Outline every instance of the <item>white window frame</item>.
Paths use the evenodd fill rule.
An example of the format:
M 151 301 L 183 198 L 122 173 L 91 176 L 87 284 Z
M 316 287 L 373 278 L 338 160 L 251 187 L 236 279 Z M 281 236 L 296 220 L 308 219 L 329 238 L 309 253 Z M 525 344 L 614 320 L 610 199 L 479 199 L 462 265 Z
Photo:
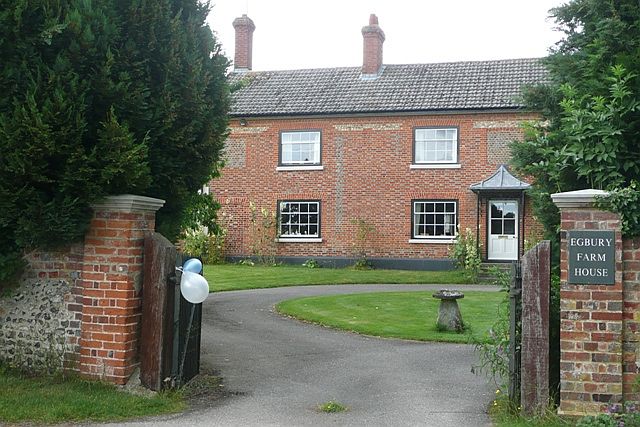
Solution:
M 413 165 L 450 165 L 458 163 L 459 132 L 457 127 L 422 127 L 414 129 L 413 156 Z M 450 158 L 438 160 L 438 152 L 450 153 Z M 434 159 L 427 159 L 427 152 L 434 153 Z M 439 137 L 437 132 L 444 132 L 444 135 Z
M 279 161 L 279 167 L 304 166 L 317 166 L 321 165 L 321 142 L 322 136 L 320 130 L 298 130 L 296 131 L 281 131 L 280 136 Z M 300 148 L 305 148 L 312 155 L 304 159 L 293 159 L 295 151 L 301 152 Z M 311 150 L 308 150 L 309 146 L 311 146 Z
M 319 200 L 282 200 L 278 202 L 278 234 L 280 242 L 294 241 L 295 242 L 317 242 L 321 241 L 321 205 Z M 303 227 L 307 227 L 307 233 L 302 235 L 299 231 Z M 309 229 L 316 226 L 316 233 L 308 233 Z M 314 223 L 309 217 L 314 214 L 317 219 Z M 299 228 L 297 233 L 291 233 L 292 228 Z M 306 221 L 303 223 L 301 216 L 307 215 Z M 283 234 L 283 227 L 288 227 L 288 232 Z M 303 213 L 302 206 L 306 204 L 307 210 Z M 296 205 L 298 208 L 294 211 L 291 209 L 292 205 Z M 284 215 L 288 215 L 288 221 L 283 221 Z M 315 211 L 311 211 L 311 206 L 315 206 Z M 288 204 L 288 209 L 284 209 Z
M 421 199 L 412 201 L 411 242 L 419 242 L 428 240 L 443 241 L 451 241 L 457 239 L 458 217 L 458 200 L 431 200 Z M 431 227 L 435 230 L 433 235 L 417 233 L 419 227 Z M 436 235 L 437 227 L 443 227 L 443 233 L 447 229 L 452 230 L 452 234 L 448 234 Z M 423 205 L 423 212 L 417 212 L 416 205 Z M 453 205 L 453 211 L 447 212 L 447 205 Z M 438 221 L 438 215 L 444 215 L 441 225 Z M 437 212 L 437 205 L 444 205 L 442 211 Z M 429 205 L 434 206 L 432 211 L 427 210 Z M 432 222 L 430 222 L 428 216 L 433 216 Z M 449 220 L 451 215 L 453 215 L 453 221 Z

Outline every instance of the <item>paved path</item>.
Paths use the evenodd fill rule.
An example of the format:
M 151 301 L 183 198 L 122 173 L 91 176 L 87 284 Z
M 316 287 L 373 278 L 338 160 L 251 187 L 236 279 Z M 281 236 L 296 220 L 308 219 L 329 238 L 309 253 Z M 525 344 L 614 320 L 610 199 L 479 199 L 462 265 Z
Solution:
M 438 289 L 444 286 L 389 285 L 356 285 L 352 286 L 310 286 L 216 293 L 207 298 L 203 312 L 202 367 L 217 371 L 224 379 L 225 387 L 232 395 L 187 413 L 127 425 L 230 426 L 480 426 L 490 425 L 485 409 L 493 394 L 486 379 L 469 372 L 476 358 L 470 346 L 453 344 L 427 343 L 373 338 L 342 332 L 281 317 L 273 311 L 274 304 L 282 300 L 303 296 L 359 292 Z M 318 413 L 316 405 L 334 399 L 350 407 L 349 411 L 338 414 Z M 496 290 L 492 287 L 464 286 L 464 289 Z

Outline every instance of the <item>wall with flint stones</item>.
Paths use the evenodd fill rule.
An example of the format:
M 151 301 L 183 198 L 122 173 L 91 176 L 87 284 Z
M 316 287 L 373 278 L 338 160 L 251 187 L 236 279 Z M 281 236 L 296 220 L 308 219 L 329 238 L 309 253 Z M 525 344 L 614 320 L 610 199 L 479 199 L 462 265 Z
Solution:
M 143 253 L 145 234 L 154 230 L 156 212 L 165 201 L 142 196 L 122 195 L 109 197 L 93 206 L 93 217 L 83 242 L 55 252 L 33 252 L 25 257 L 28 265 L 20 285 L 0 300 L 0 360 L 19 367 L 35 370 L 73 370 L 86 377 L 100 379 L 118 384 L 125 384 L 138 365 L 138 342 L 141 320 Z
M 82 296 L 79 287 L 83 244 L 77 244 L 56 252 L 32 252 L 26 256 L 27 268 L 19 287 L 10 291 L 8 295 L 1 299 L 0 308 L 0 359 L 13 366 L 29 370 L 55 371 L 63 368 L 65 359 L 69 368 L 74 366 L 79 347 Z

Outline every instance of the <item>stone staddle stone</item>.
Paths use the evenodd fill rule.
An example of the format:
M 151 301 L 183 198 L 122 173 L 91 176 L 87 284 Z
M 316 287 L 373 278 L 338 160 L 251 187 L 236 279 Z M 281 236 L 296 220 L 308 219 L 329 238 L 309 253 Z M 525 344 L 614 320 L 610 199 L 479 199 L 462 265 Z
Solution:
M 463 320 L 456 300 L 465 297 L 462 292 L 451 290 L 441 290 L 432 296 L 441 300 L 439 308 L 437 323 L 438 327 L 448 331 L 463 332 Z

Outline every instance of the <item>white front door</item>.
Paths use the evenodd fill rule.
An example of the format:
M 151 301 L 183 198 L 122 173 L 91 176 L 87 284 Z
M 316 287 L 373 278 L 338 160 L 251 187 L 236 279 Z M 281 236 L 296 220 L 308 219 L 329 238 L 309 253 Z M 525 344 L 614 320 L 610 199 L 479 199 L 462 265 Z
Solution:
M 489 202 L 489 226 L 488 249 L 488 260 L 516 260 L 518 257 L 518 200 L 494 200 Z

